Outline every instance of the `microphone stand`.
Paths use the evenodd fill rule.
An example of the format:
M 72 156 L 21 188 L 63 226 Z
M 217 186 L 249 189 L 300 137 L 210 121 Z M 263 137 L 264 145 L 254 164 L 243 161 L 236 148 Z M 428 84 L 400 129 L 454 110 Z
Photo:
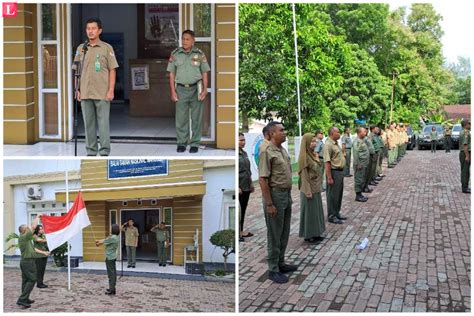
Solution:
M 74 88 L 75 86 L 74 93 L 74 152 L 76 157 L 77 155 L 77 149 L 78 131 L 77 133 L 78 125 L 78 102 L 79 102 L 77 98 L 78 92 L 80 92 L 80 83 L 83 67 L 84 60 L 88 49 L 87 45 L 89 41 L 86 41 L 83 45 L 83 55 L 80 61 L 79 62 L 75 62 L 77 68 L 74 74 Z

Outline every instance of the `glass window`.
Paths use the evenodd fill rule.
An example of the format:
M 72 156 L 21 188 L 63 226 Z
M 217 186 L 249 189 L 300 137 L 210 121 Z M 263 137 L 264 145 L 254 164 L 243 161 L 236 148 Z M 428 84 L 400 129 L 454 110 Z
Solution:
M 43 121 L 44 135 L 58 135 L 59 131 L 58 118 L 58 93 L 43 93 L 43 106 L 44 112 Z
M 193 20 L 195 36 L 198 37 L 211 37 L 212 17 L 211 4 L 193 4 Z
M 41 6 L 42 18 L 42 40 L 56 40 L 56 4 L 42 4 Z
M 235 206 L 229 206 L 228 212 L 229 214 L 229 229 L 233 229 L 236 230 L 235 223 Z
M 117 211 L 115 210 L 111 210 L 110 213 L 110 225 L 117 224 L 116 219 L 117 215 L 116 217 Z
M 57 44 L 48 44 L 46 45 L 42 45 L 42 51 L 43 73 L 43 88 L 48 89 L 53 89 L 58 87 L 57 72 Z
M 172 224 L 172 208 L 164 208 L 165 213 L 164 216 L 165 225 L 167 226 L 171 226 Z

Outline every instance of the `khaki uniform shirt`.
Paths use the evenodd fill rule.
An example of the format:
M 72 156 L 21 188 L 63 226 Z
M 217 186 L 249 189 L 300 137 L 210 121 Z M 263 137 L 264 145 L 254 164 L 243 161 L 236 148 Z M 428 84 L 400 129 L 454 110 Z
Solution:
M 209 72 L 210 68 L 206 57 L 203 51 L 196 47 L 191 48 L 190 52 L 187 52 L 181 47 L 174 50 L 171 54 L 167 68 L 167 72 L 171 72 L 175 74 L 175 82 L 183 85 L 194 84 L 202 79 L 202 73 Z
M 344 168 L 345 164 L 345 158 L 343 154 L 342 149 L 337 142 L 328 137 L 325 143 L 323 151 L 323 155 L 324 163 L 329 162 L 330 162 L 331 166 L 331 169 L 338 169 L 342 170 Z
M 37 258 L 42 255 L 36 253 L 34 249 L 33 242 L 33 234 L 31 230 L 29 230 L 23 234 L 20 235 L 18 241 L 18 246 L 20 250 L 22 259 L 26 259 Z
M 364 139 L 364 141 L 366 144 L 369 150 L 370 155 L 374 155 L 375 153 L 375 149 L 372 142 L 367 135 Z
M 165 227 L 165 230 L 162 230 L 158 228 L 154 228 L 150 230 L 154 232 L 155 232 L 156 237 L 156 241 L 161 242 L 167 241 L 169 238 L 169 234 L 167 229 Z
M 39 242 L 35 239 L 39 238 L 43 240 L 45 240 L 45 236 L 39 236 L 33 235 L 33 236 L 34 243 L 33 241 L 34 248 L 45 251 L 48 251 L 47 243 L 41 242 Z M 37 256 L 41 257 L 45 257 L 47 256 L 37 253 L 36 254 Z
M 77 68 L 76 62 L 80 62 L 83 58 L 83 66 L 80 83 L 81 99 L 85 99 L 106 100 L 107 93 L 109 88 L 109 71 L 119 67 L 112 46 L 109 44 L 99 40 L 97 44 L 92 46 L 89 42 L 87 51 L 84 59 L 84 52 L 83 46 L 84 44 L 78 46 L 74 60 L 73 71 Z M 96 63 L 100 64 L 100 68 L 96 68 Z
M 353 166 L 356 170 L 359 165 L 364 166 L 368 166 L 369 164 L 370 154 L 369 149 L 366 142 L 363 140 L 357 137 L 353 144 Z
M 137 245 L 139 233 L 137 228 L 133 226 L 134 227 L 130 227 L 126 226 L 124 229 L 125 233 L 125 245 L 127 246 L 131 246 L 136 247 Z
M 291 165 L 289 155 L 283 147 L 279 148 L 270 142 L 266 150 L 260 154 L 259 167 L 259 177 L 268 178 L 268 183 L 271 188 L 290 189 L 292 186 L 292 180 Z
M 117 251 L 119 244 L 119 239 L 118 235 L 110 235 L 109 237 L 104 240 L 105 251 L 106 259 L 109 260 L 113 260 L 117 258 Z
M 261 159 L 261 153 L 265 151 L 268 147 L 268 146 L 270 143 L 270 141 L 264 138 L 262 142 L 259 146 L 259 162 Z
M 396 138 L 395 132 L 391 130 L 388 130 L 386 134 L 387 134 L 387 140 L 389 149 L 392 149 L 396 147 L 397 145 L 396 140 L 395 136 Z
M 307 196 L 311 196 L 315 193 L 322 192 L 323 176 L 322 167 L 322 161 L 318 160 L 312 167 L 308 167 L 302 170 L 300 175 L 299 182 L 300 191 L 304 193 Z

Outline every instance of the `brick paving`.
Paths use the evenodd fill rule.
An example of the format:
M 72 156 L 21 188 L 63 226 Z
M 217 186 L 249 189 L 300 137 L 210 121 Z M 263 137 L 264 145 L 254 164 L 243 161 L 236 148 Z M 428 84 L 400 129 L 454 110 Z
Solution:
M 4 312 L 141 312 L 235 312 L 235 282 L 227 282 L 196 281 L 126 276 L 117 281 L 117 296 L 110 297 L 104 294 L 105 290 L 108 286 L 107 276 L 103 274 L 72 273 L 72 291 L 67 291 L 67 273 L 46 271 L 45 282 L 50 287 L 45 289 L 39 289 L 35 287 L 29 299 L 35 300 L 30 309 L 22 309 L 15 304 L 20 292 L 21 282 L 21 276 L 19 268 L 5 268 L 4 272 L 3 285 L 4 301 Z
M 354 202 L 353 177 L 345 179 L 342 213 L 350 217 L 343 225 L 326 224 L 327 238 L 319 245 L 308 244 L 298 237 L 299 225 L 299 193 L 297 185 L 293 186 L 293 211 L 289 244 L 286 252 L 287 262 L 300 265 L 298 270 L 290 275 L 290 281 L 286 284 L 277 284 L 267 280 L 266 247 L 266 229 L 261 206 L 261 192 L 257 185 L 256 192 L 252 194 L 247 211 L 245 229 L 256 235 L 240 243 L 239 270 L 239 312 L 273 312 L 282 311 L 327 312 L 332 311 L 355 312 L 419 312 L 470 311 L 470 195 L 461 193 L 460 174 L 458 151 L 452 151 L 449 155 L 440 150 L 434 155 L 427 151 L 410 151 L 394 169 L 384 168 L 386 176 L 372 193 L 368 193 L 369 201 L 365 203 Z M 354 248 L 366 236 L 371 244 L 360 252 Z M 322 193 L 324 208 L 326 213 L 326 195 Z

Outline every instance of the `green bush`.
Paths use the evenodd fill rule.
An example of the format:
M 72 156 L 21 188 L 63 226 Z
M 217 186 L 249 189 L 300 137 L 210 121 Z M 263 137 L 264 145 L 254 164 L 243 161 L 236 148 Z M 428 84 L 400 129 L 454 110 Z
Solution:
M 235 231 L 232 229 L 225 229 L 227 230 L 223 230 L 215 232 L 210 238 L 210 242 L 215 246 L 219 247 L 224 251 L 223 255 L 224 259 L 224 271 L 227 271 L 227 259 L 229 255 L 235 252 Z

